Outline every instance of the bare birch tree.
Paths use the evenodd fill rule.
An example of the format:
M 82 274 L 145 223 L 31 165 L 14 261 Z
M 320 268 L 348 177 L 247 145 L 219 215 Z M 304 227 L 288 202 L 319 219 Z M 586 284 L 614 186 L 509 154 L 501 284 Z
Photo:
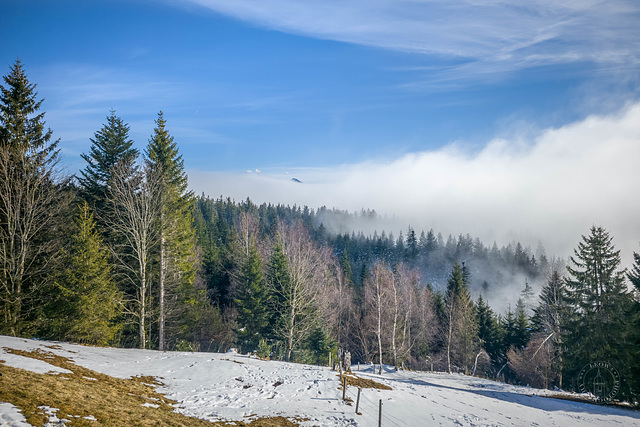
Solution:
M 387 266 L 381 263 L 375 263 L 372 273 L 365 283 L 365 300 L 369 310 L 368 317 L 373 319 L 374 334 L 377 342 L 379 361 L 379 374 L 382 374 L 383 354 L 383 329 L 384 317 L 387 313 L 387 296 L 392 293 L 393 283 L 393 277 L 392 273 Z
M 118 266 L 124 273 L 125 279 L 135 291 L 134 295 L 129 294 L 129 304 L 128 311 L 138 319 L 140 348 L 146 348 L 146 324 L 150 276 L 148 271 L 152 251 L 157 242 L 154 225 L 159 211 L 157 192 L 159 188 L 158 182 L 148 166 L 141 170 L 130 164 L 122 163 L 115 165 L 108 197 L 113 230 L 120 238 L 122 243 L 112 250 L 118 262 Z
M 272 283 L 274 293 L 279 302 L 276 308 L 281 319 L 275 333 L 284 341 L 286 349 L 286 360 L 290 362 L 293 351 L 319 323 L 318 306 L 318 300 L 320 293 L 320 286 L 324 279 L 324 267 L 320 250 L 312 242 L 309 235 L 302 225 L 288 226 L 280 223 L 278 242 L 287 260 L 288 272 L 288 280 Z

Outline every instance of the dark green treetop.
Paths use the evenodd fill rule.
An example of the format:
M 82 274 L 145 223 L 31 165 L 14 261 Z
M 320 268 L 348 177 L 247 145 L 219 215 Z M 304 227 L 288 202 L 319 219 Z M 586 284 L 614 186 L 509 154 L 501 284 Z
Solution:
M 49 129 L 44 131 L 44 112 L 37 114 L 43 101 L 37 99 L 36 84 L 30 83 L 19 60 L 10 68 L 10 73 L 2 78 L 7 86 L 0 86 L 0 146 L 18 148 L 23 152 L 40 152 L 42 158 L 57 157 L 57 141 L 50 143 L 53 132 Z
M 88 163 L 85 169 L 81 171 L 78 180 L 82 188 L 81 190 L 83 198 L 101 214 L 104 203 L 113 174 L 113 167 L 120 162 L 131 163 L 138 157 L 138 151 L 132 147 L 133 141 L 129 139 L 129 126 L 111 110 L 106 122 L 100 130 L 95 133 L 94 138 L 90 139 L 92 144 L 89 154 L 82 154 L 81 157 Z

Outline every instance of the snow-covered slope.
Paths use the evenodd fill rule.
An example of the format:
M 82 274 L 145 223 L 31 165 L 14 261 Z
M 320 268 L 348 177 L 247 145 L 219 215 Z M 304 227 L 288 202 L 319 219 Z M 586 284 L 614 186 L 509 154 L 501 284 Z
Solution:
M 40 349 L 70 358 L 78 365 L 115 377 L 126 378 L 138 375 L 160 376 L 164 385 L 158 390 L 179 403 L 177 410 L 187 415 L 209 420 L 238 420 L 277 415 L 309 419 L 300 424 L 311 426 L 377 426 L 379 404 L 382 400 L 382 426 L 468 425 L 473 426 L 627 426 L 640 425 L 640 413 L 635 411 L 548 398 L 549 392 L 513 386 L 467 376 L 404 371 L 396 372 L 388 371 L 380 376 L 373 373 L 372 367 L 352 368 L 358 376 L 373 379 L 389 386 L 392 390 L 362 389 L 358 416 L 355 412 L 357 388 L 347 388 L 347 396 L 354 401 L 350 404 L 343 401 L 337 373 L 323 367 L 260 360 L 233 353 L 193 353 L 89 347 L 0 336 L 0 359 L 7 365 L 37 372 L 60 372 L 61 369 L 40 361 L 8 353 L 3 349 L 29 350 Z M 0 425 L 24 426 L 24 419 L 12 405 L 0 402 Z

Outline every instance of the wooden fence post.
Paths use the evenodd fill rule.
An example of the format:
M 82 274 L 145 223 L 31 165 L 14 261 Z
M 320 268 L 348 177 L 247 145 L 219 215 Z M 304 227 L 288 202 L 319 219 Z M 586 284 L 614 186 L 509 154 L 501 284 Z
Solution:
M 379 402 L 379 414 L 378 427 L 381 427 L 382 417 L 382 399 L 380 399 Z
M 346 395 L 347 381 L 346 376 L 343 375 L 343 401 L 346 400 Z
M 359 409 L 359 405 L 361 390 L 361 388 L 358 388 L 358 392 L 357 397 L 356 407 L 355 411 L 357 415 L 361 415 L 358 410 Z

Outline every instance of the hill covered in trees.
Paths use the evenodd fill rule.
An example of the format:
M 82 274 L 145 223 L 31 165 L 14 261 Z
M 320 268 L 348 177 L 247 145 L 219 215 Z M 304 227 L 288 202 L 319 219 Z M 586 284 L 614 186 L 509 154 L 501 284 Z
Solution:
M 543 387 L 580 388 L 581 370 L 592 361 L 607 361 L 620 375 L 608 381 L 617 383 L 620 397 L 637 401 L 640 363 L 640 304 L 628 284 L 640 291 L 640 254 L 629 273 L 620 269 L 620 255 L 605 228 L 594 226 L 578 245 L 566 268 L 561 261 L 546 258 L 542 246 L 533 251 L 517 242 L 499 248 L 466 234 L 444 237 L 435 230 L 384 230 L 367 235 L 346 229 L 336 231 L 335 224 L 349 224 L 360 219 L 375 220 L 375 212 L 349 213 L 333 209 L 262 204 L 196 195 L 189 191 L 183 162 L 162 111 L 144 153 L 138 153 L 128 135 L 129 127 L 113 110 L 91 140 L 90 151 L 83 156 L 86 166 L 76 178 L 60 176 L 58 147 L 45 123 L 35 89 L 18 60 L 4 79 L 1 98 L 0 145 L 0 286 L 1 333 L 102 345 L 200 351 L 223 351 L 233 347 L 265 357 L 321 364 L 348 350 L 354 361 L 481 375 Z

